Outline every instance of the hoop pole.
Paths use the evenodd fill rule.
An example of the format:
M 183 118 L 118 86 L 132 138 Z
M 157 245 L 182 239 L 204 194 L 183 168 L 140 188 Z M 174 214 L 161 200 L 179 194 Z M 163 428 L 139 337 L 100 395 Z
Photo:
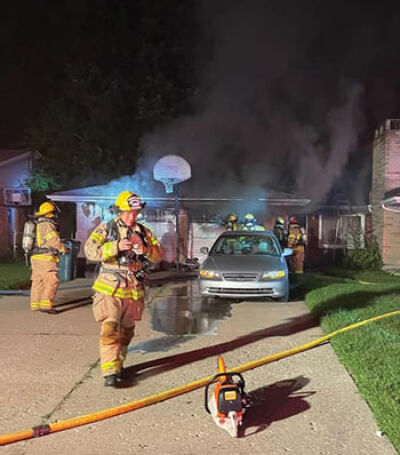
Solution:
M 179 207 L 178 190 L 176 185 L 174 185 L 175 193 L 175 213 L 176 233 L 176 256 L 175 261 L 176 271 L 179 271 Z

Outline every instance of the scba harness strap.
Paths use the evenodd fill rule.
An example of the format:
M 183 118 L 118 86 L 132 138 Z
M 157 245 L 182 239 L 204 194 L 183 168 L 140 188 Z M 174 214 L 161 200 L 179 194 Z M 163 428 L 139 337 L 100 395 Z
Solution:
M 143 255 L 138 255 L 134 254 L 130 257 L 128 257 L 128 261 L 138 261 L 143 265 L 141 266 L 144 268 L 133 273 L 138 281 L 143 281 L 145 278 L 145 269 L 149 262 Z M 107 223 L 107 230 L 108 234 L 106 240 L 107 242 L 112 241 L 116 241 L 120 242 L 121 238 L 117 222 L 113 219 Z M 146 238 L 146 231 L 144 226 L 140 223 L 136 223 L 140 230 L 140 232 L 133 231 L 130 229 L 128 229 L 128 233 L 137 233 L 140 237 L 144 245 L 147 249 L 148 245 Z M 126 258 L 127 260 L 126 253 L 122 252 L 117 255 L 117 260 L 120 265 Z M 121 269 L 120 272 L 127 273 L 127 270 Z
M 107 223 L 107 230 L 108 234 L 106 239 L 107 243 L 109 241 L 117 241 L 121 240 L 117 222 L 113 219 Z M 140 236 L 144 246 L 148 246 L 146 239 L 146 232 L 145 228 L 142 224 L 138 223 L 135 223 L 139 226 L 140 232 L 138 232 L 139 237 Z M 129 229 L 128 232 L 131 233 L 136 232 Z

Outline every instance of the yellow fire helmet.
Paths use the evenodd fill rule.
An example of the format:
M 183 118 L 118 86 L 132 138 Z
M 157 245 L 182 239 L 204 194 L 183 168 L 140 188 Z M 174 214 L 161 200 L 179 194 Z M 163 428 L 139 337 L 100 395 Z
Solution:
M 253 221 L 255 220 L 255 216 L 251 213 L 247 213 L 244 217 L 244 219 L 246 222 Z
M 143 209 L 146 204 L 142 202 L 139 196 L 135 193 L 127 190 L 120 193 L 116 199 L 115 205 L 120 211 L 124 211 L 139 210 Z
M 52 213 L 56 212 L 57 208 L 56 205 L 51 202 L 45 202 L 41 204 L 38 211 L 36 212 L 35 213 L 36 216 L 43 216 L 48 215 Z

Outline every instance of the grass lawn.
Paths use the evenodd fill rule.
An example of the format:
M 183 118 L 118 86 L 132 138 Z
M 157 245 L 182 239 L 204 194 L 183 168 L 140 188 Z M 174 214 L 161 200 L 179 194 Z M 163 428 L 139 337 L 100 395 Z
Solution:
M 400 454 L 400 316 L 394 316 L 339 335 L 331 339 L 331 343 L 340 360 L 352 376 L 362 395 L 368 403 L 378 423 L 379 427 L 389 438 Z M 350 272 L 330 271 L 331 275 L 311 274 L 300 278 L 300 288 L 304 291 L 306 303 L 312 312 L 320 317 L 321 326 L 324 332 L 328 333 L 351 324 L 388 312 L 400 310 L 400 278 L 383 272 Z
M 0 263 L 0 290 L 21 289 L 21 288 L 25 289 L 29 288 L 30 284 L 30 280 L 31 270 L 24 262 L 8 262 L 4 261 Z

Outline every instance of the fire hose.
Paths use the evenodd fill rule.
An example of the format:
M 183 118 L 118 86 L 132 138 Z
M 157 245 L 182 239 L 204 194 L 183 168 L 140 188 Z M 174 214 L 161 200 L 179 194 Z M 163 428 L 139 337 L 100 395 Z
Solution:
M 108 418 L 130 412 L 134 410 L 149 406 L 192 391 L 198 389 L 207 385 L 214 375 L 206 377 L 179 387 L 174 388 L 121 405 L 82 416 L 35 427 L 27 430 L 19 431 L 8 434 L 0 435 L 0 446 L 49 434 L 104 420 Z M 378 321 L 382 319 L 400 315 L 400 310 L 395 311 L 376 316 L 372 318 L 358 322 L 332 332 L 311 342 L 246 363 L 234 368 L 227 370 L 227 372 L 236 373 L 241 373 L 267 364 L 311 349 L 329 340 L 333 337 L 340 334 L 363 326 L 372 322 Z

